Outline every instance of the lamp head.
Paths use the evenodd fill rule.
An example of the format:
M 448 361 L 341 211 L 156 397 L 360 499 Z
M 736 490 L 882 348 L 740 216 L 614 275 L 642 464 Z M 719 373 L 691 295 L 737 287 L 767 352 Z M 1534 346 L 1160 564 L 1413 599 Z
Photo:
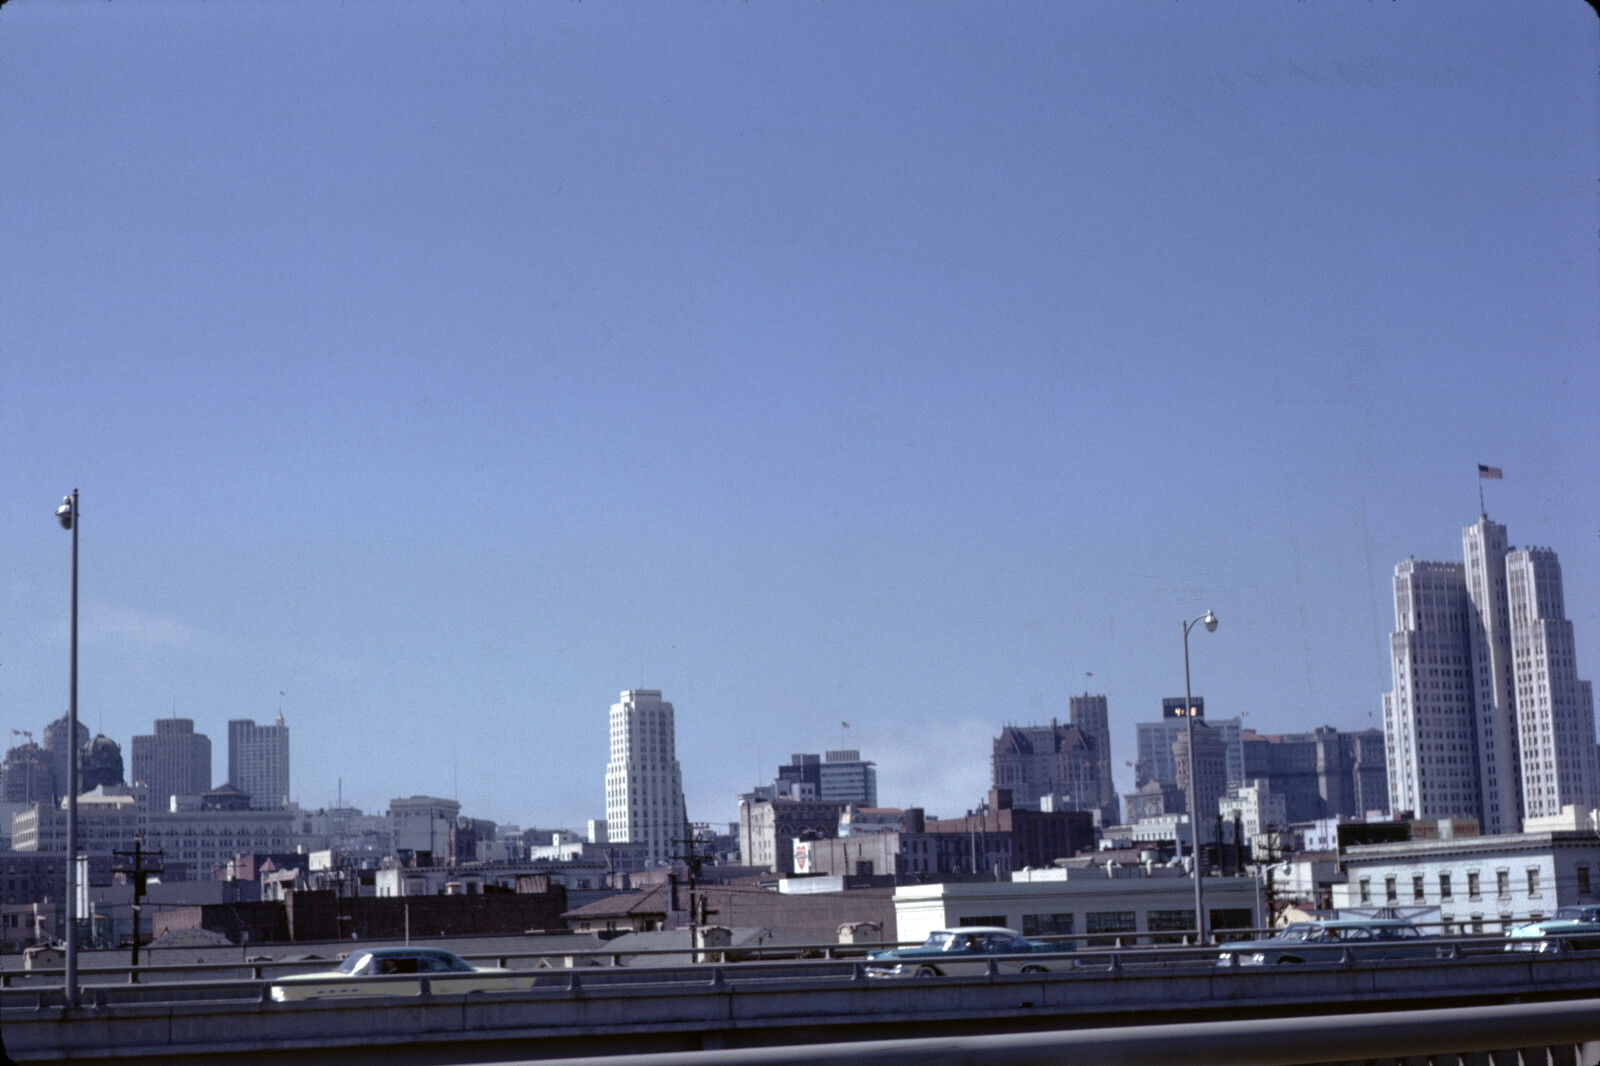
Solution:
M 56 515 L 63 529 L 68 530 L 72 529 L 75 517 L 72 497 L 64 497 L 62 504 L 56 510 Z
M 1202 620 L 1208 632 L 1215 632 L 1218 625 L 1218 620 L 1212 611 L 1211 613 L 1210 609 Z

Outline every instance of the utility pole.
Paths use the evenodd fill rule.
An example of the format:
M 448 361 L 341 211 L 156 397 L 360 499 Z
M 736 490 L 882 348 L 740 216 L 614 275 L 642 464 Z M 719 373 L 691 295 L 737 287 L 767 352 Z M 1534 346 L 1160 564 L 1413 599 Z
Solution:
M 700 931 L 714 912 L 709 909 L 708 901 L 702 892 L 697 898 L 696 889 L 698 885 L 700 871 L 706 857 L 699 852 L 697 846 L 709 831 L 709 823 L 685 823 L 686 837 L 672 842 L 685 845 L 685 861 L 688 880 L 688 905 L 691 957 L 695 961 L 700 961 Z
M 131 967 L 138 968 L 139 962 L 141 901 L 147 893 L 147 875 L 164 873 L 164 851 L 146 852 L 142 849 L 142 833 L 136 835 L 134 847 L 131 851 L 113 850 L 113 861 L 124 860 L 132 865 L 113 865 L 112 872 L 131 875 L 134 892 L 132 908 L 133 924 Z M 158 865 L 146 865 L 146 860 L 154 854 Z

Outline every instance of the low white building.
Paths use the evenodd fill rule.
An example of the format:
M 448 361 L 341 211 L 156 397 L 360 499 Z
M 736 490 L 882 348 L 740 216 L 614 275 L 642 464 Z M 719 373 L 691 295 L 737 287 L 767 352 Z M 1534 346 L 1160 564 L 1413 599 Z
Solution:
M 132 849 L 138 829 L 137 801 L 132 796 L 106 793 L 103 787 L 78 796 L 78 845 L 80 852 Z M 35 803 L 27 806 L 13 816 L 11 829 L 12 849 L 23 852 L 44 851 L 65 853 L 67 849 L 67 801 L 64 797 L 58 804 Z
M 1026 936 L 1083 936 L 1079 946 L 1111 946 L 1120 938 L 1124 944 L 1178 941 L 1194 928 L 1194 881 L 1185 876 L 1146 876 L 1140 866 L 1105 868 L 1018 870 L 1010 882 L 977 882 L 899 886 L 894 895 L 898 936 L 903 941 L 920 940 L 933 930 L 971 925 L 995 925 L 1014 929 Z M 1256 879 L 1249 877 L 1206 878 L 1202 883 L 1209 930 L 1254 927 L 1257 901 Z
M 1546 917 L 1563 905 L 1600 902 L 1600 840 L 1593 832 L 1559 831 L 1459 837 L 1349 847 L 1342 858 L 1347 883 L 1332 886 L 1335 909 L 1356 911 L 1438 908 L 1438 919 L 1449 932 L 1500 932 L 1512 924 Z
M 1219 800 L 1219 813 L 1225 823 L 1232 823 L 1237 817 L 1244 836 L 1259 853 L 1266 853 L 1267 845 L 1266 830 L 1286 826 L 1286 797 L 1272 791 L 1268 782 L 1263 779 L 1252 779 L 1243 784 L 1230 786 L 1227 794 Z

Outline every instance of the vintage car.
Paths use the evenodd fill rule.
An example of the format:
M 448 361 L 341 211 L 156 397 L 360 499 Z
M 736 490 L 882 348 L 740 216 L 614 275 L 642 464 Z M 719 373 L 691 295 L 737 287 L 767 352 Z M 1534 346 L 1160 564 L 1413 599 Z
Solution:
M 933 931 L 920 946 L 889 949 L 868 953 L 865 969 L 868 977 L 930 977 L 988 973 L 991 959 L 1000 973 L 1043 973 L 1049 969 L 1048 961 L 1036 958 L 1038 954 L 1062 951 L 1060 946 L 1026 939 L 1013 930 L 988 925 Z
M 522 990 L 531 986 L 531 975 L 518 977 L 508 969 L 475 967 L 450 952 L 434 948 L 388 947 L 353 951 L 335 970 L 293 975 L 271 980 L 270 999 L 279 1002 L 357 996 L 419 995 L 421 976 L 430 977 L 430 992 L 437 994 Z
M 1342 961 L 1347 957 L 1356 960 L 1438 956 L 1437 937 L 1424 933 L 1409 921 L 1398 919 L 1339 919 L 1292 923 L 1268 939 L 1227 943 L 1218 954 L 1217 965 L 1226 967 Z
M 1553 916 L 1513 927 L 1507 933 L 1510 942 L 1506 946 L 1506 950 L 1544 952 L 1600 949 L 1600 906 L 1593 905 L 1559 907 Z

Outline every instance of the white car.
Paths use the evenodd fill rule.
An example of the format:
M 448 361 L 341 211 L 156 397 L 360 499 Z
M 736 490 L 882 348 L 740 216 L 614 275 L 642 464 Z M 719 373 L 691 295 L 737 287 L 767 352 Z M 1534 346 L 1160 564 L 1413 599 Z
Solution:
M 531 975 L 519 977 L 506 968 L 475 967 L 448 951 L 430 948 L 388 947 L 353 951 L 335 970 L 295 975 L 274 979 L 270 988 L 270 999 L 281 1002 L 355 996 L 420 995 L 420 977 L 430 976 L 430 991 L 435 994 L 513 991 L 532 986 Z

